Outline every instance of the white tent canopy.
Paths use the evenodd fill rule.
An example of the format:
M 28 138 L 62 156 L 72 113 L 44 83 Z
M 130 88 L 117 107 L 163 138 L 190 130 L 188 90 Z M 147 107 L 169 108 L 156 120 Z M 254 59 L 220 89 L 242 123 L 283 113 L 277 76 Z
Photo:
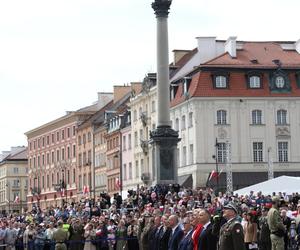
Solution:
M 234 194 L 245 195 L 250 193 L 250 191 L 254 191 L 254 193 L 256 193 L 260 191 L 265 195 L 272 195 L 273 192 L 284 192 L 289 195 L 293 193 L 298 192 L 300 193 L 300 177 L 282 176 L 266 181 L 241 189 L 234 191 Z

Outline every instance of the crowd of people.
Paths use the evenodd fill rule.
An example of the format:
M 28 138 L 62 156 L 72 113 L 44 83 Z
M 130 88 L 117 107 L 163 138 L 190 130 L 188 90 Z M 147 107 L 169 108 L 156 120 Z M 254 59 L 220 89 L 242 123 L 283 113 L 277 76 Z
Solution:
M 61 207 L 52 207 L 42 210 L 38 207 L 23 214 L 10 214 L 1 216 L 0 243 L 0 249 L 15 250 L 68 250 L 161 250 L 242 250 L 246 249 L 279 250 L 298 249 L 298 234 L 300 234 L 300 195 L 296 193 L 289 195 L 282 193 L 267 195 L 252 192 L 246 195 L 237 195 L 222 193 L 215 194 L 211 188 L 193 190 L 182 188 L 177 185 L 171 186 L 158 186 L 151 188 L 141 188 L 137 191 L 130 190 L 126 199 L 117 194 L 112 198 L 106 194 L 102 194 L 95 200 L 86 198 L 77 203 L 65 204 Z

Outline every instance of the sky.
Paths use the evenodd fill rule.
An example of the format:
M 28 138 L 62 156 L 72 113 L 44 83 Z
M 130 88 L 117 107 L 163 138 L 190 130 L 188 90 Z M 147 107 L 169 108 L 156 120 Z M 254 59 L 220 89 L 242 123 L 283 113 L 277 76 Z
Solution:
M 0 123 L 0 151 L 9 150 L 11 146 L 28 145 L 24 133 L 64 115 L 66 111 L 75 110 L 91 104 L 97 100 L 97 92 L 111 92 L 114 86 L 142 80 L 147 73 L 156 71 L 156 19 L 150 4 L 155 0 L 5 0 L 0 0 L 0 106 L 1 110 Z M 300 0 L 254 0 L 250 1 L 232 0 L 173 0 L 168 18 L 170 61 L 172 61 L 172 49 L 194 49 L 197 44 L 195 38 L 199 36 L 215 36 L 219 39 L 226 39 L 230 36 L 237 36 L 239 40 L 263 41 L 267 40 L 284 41 L 295 41 L 300 38 L 298 13 L 300 8 Z

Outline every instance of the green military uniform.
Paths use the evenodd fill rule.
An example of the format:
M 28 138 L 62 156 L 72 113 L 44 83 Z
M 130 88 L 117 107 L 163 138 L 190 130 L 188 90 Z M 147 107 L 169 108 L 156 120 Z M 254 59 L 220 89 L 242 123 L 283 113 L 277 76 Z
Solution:
M 269 211 L 267 217 L 268 224 L 271 235 L 270 235 L 272 247 L 272 250 L 284 250 L 284 238 L 282 234 L 282 237 L 281 237 L 275 234 L 278 234 L 280 230 L 284 232 L 285 228 L 282 222 L 279 211 L 274 207 L 272 207 Z M 277 198 L 274 198 L 273 201 Z
M 63 228 L 59 227 L 53 234 L 53 239 L 56 243 L 55 246 L 55 250 L 67 250 L 67 247 L 65 243 L 64 242 L 68 240 L 68 234 Z
M 230 220 L 222 226 L 220 230 L 219 243 L 219 250 L 245 250 L 245 247 L 243 230 L 242 226 L 239 221 L 237 217 Z

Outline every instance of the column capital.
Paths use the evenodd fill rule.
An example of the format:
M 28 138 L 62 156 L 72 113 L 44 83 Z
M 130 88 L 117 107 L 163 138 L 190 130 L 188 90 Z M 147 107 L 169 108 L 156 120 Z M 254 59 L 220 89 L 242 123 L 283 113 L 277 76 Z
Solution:
M 172 0 L 154 0 L 156 1 L 152 3 L 152 8 L 154 9 L 156 17 L 168 17 L 169 11 L 168 11 L 172 2 Z

